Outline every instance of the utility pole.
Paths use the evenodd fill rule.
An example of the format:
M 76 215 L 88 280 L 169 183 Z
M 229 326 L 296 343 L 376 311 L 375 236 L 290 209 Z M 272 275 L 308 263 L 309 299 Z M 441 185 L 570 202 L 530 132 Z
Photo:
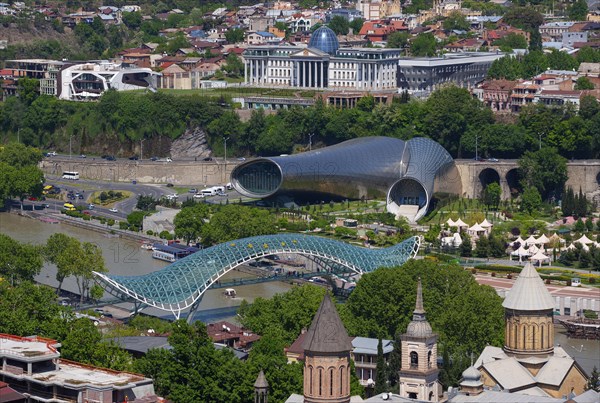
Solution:
M 313 133 L 309 134 L 309 151 L 313 150 L 312 149 L 312 138 L 315 134 L 316 133 Z
M 223 137 L 224 145 L 224 161 L 226 164 L 227 160 L 227 142 L 229 139 L 229 137 Z

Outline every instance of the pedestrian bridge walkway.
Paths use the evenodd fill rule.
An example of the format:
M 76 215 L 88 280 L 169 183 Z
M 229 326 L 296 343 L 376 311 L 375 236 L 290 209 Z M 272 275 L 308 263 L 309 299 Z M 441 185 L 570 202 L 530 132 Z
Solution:
M 204 249 L 178 261 L 158 271 L 143 276 L 119 276 L 93 272 L 95 276 L 108 292 L 121 299 L 133 299 L 144 305 L 170 312 L 178 319 L 183 311 L 189 309 L 195 310 L 205 292 L 219 281 L 221 277 L 238 266 L 258 258 L 275 254 L 300 254 L 336 268 L 360 274 L 371 272 L 381 267 L 390 267 L 402 265 L 417 254 L 421 241 L 421 237 L 411 237 L 396 245 L 382 249 L 370 249 L 323 237 L 300 234 L 278 234 L 246 238 L 228 242 Z

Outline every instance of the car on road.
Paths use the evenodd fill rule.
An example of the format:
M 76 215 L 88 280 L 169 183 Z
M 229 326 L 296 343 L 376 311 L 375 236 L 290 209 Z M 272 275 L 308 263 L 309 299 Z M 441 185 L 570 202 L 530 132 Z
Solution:
M 43 203 L 43 207 L 47 209 L 50 208 L 50 204 L 45 203 L 44 205 Z
M 484 158 L 480 156 L 476 156 L 478 157 L 474 157 L 473 160 L 481 162 L 485 161 L 485 158 Z
M 130 157 L 129 156 L 129 160 L 138 160 L 139 158 L 139 157 L 135 155 Z
M 83 200 L 84 198 L 85 197 L 81 194 L 80 193 L 77 197 L 78 199 Z
M 45 155 L 48 157 L 57 156 L 57 155 L 56 151 L 52 151 L 50 152 L 49 152 Z
M 149 159 L 152 161 L 157 161 L 158 159 L 159 158 L 154 156 Z
M 84 154 L 82 154 L 78 157 L 81 158 L 86 158 L 86 155 Z
M 171 183 L 167 183 L 166 186 L 168 187 L 172 187 L 175 186 Z
M 196 194 L 198 191 L 196 188 L 191 188 L 187 191 L 190 193 Z
M 244 161 L 247 159 L 244 157 L 240 157 L 236 159 L 239 161 Z
M 212 157 L 207 157 L 203 158 L 203 161 L 211 161 L 213 160 Z
M 89 210 L 93 210 L 95 207 L 95 205 L 90 203 L 88 206 L 88 208 Z
M 491 157 L 493 158 L 488 158 L 487 161 L 492 162 L 496 162 L 500 161 L 496 158 L 495 158 Z
M 117 213 L 118 211 L 118 209 L 116 208 L 110 208 L 109 211 L 113 213 Z
M 113 156 L 107 156 L 106 159 L 108 161 L 116 161 L 116 158 Z

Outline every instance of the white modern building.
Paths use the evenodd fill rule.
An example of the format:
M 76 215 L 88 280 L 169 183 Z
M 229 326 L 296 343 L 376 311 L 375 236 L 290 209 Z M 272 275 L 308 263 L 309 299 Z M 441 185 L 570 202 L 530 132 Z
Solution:
M 254 86 L 275 86 L 304 88 L 371 91 L 376 90 L 395 90 L 397 86 L 397 64 L 400 57 L 400 49 L 348 48 L 341 48 L 334 32 L 327 27 L 321 27 L 313 33 L 308 47 L 304 48 L 296 46 L 251 46 L 244 52 L 245 66 L 245 83 Z
M 99 98 L 104 92 L 110 89 L 114 89 L 120 91 L 147 89 L 155 92 L 158 73 L 154 72 L 148 68 L 132 68 L 108 62 L 91 62 L 82 64 L 73 65 L 60 71 L 60 82 L 57 83 L 58 95 L 60 99 L 69 100 L 91 100 Z

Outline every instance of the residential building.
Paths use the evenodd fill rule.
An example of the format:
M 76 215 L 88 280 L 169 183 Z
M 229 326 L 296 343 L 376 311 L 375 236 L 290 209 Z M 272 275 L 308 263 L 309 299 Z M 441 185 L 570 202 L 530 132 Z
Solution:
M 352 339 L 353 350 L 352 351 L 352 356 L 355 366 L 356 374 L 361 385 L 370 388 L 374 387 L 377 376 L 377 352 L 379 340 L 374 338 L 356 337 Z M 394 348 L 392 340 L 382 340 L 383 357 L 386 364 L 388 363 L 392 352 Z
M 260 339 L 260 336 L 249 330 L 226 321 L 221 321 L 214 323 L 210 323 L 206 326 L 208 335 L 215 343 L 219 343 L 235 349 L 248 350 L 254 342 Z
M 365 21 L 359 33 L 359 34 L 367 39 L 371 42 L 378 42 L 387 41 L 388 36 L 392 33 L 398 31 L 408 31 L 408 27 L 404 25 L 402 21 L 394 20 L 373 20 L 373 21 Z
M 519 112 L 523 106 L 534 103 L 536 94 L 540 91 L 540 86 L 536 85 L 531 81 L 523 81 L 517 83 L 513 88 L 510 99 L 511 107 L 512 112 Z
M 258 31 L 256 32 L 248 32 L 246 36 L 246 43 L 249 45 L 258 45 L 270 43 L 276 43 L 282 40 L 272 33 L 265 31 Z
M 245 82 L 250 85 L 332 89 L 347 89 L 367 91 L 390 89 L 396 89 L 396 79 L 397 63 L 400 56 L 400 49 L 358 48 L 340 48 L 336 35 L 328 27 L 321 27 L 312 34 L 310 42 L 307 48 L 295 46 L 268 46 L 248 47 L 244 54 L 245 64 Z
M 562 37 L 562 46 L 564 47 L 573 48 L 576 42 L 582 43 L 586 43 L 588 40 L 588 31 L 579 31 L 577 32 L 563 32 Z
M 547 36 L 551 38 L 555 41 L 559 41 L 562 40 L 563 33 L 569 32 L 570 28 L 575 24 L 575 22 L 569 21 L 560 21 L 558 22 L 550 22 L 543 24 L 539 27 L 539 31 L 542 36 Z
M 510 112 L 510 98 L 511 92 L 515 85 L 517 84 L 516 81 L 502 80 L 493 80 L 484 82 L 479 88 L 481 89 L 481 101 L 495 112 Z
M 479 52 L 477 53 L 458 53 L 446 54 L 441 57 L 405 58 L 398 59 L 398 88 L 412 92 L 418 92 L 429 93 L 445 84 L 451 83 L 464 88 L 470 88 L 484 80 L 493 61 L 505 55 L 501 53 L 493 53 Z
M 132 402 L 162 402 L 163 400 L 155 395 L 152 379 L 133 373 L 104 369 L 62 359 L 58 350 L 61 344 L 53 340 L 35 336 L 23 337 L 4 334 L 0 334 L 2 366 L 0 370 L 3 381 L 16 391 L 26 397 L 28 402 L 50 401 L 59 403 L 76 402 L 90 402 L 107 403 L 127 401 Z

